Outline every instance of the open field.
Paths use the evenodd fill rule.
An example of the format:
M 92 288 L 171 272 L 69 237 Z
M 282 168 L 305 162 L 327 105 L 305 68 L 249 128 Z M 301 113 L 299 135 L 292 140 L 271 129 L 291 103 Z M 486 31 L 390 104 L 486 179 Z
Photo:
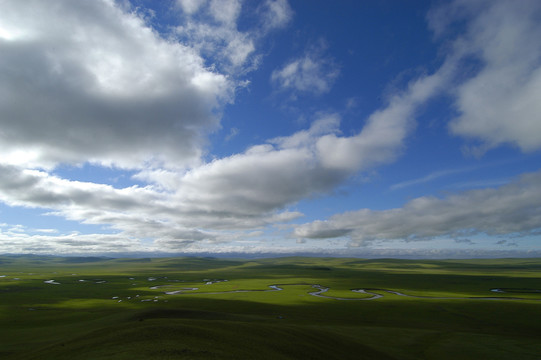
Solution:
M 83 258 L 62 258 L 31 256 L 0 256 L 0 359 L 338 359 L 539 359 L 541 350 L 541 259 L 460 260 L 434 261 L 377 259 L 371 260 L 335 258 L 289 258 L 250 260 L 230 260 L 203 258 L 125 259 Z

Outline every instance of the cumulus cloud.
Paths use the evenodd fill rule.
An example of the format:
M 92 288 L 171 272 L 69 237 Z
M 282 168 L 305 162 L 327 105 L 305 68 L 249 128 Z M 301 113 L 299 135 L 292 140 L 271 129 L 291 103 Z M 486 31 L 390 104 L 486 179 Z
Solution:
M 403 239 L 408 241 L 425 240 L 440 236 L 461 237 L 481 233 L 492 235 L 530 234 L 539 229 L 541 222 L 541 193 L 538 188 L 541 181 L 541 171 L 524 175 L 512 182 L 501 187 L 467 191 L 443 198 L 431 197 L 420 197 L 406 203 L 404 207 L 380 211 L 365 209 L 335 215 L 325 221 L 317 221 L 299 226 L 293 231 L 297 237 L 318 239 L 345 236 L 349 237 L 353 244 L 366 244 L 376 240 L 386 240 Z
M 472 151 L 478 154 L 502 144 L 510 144 L 518 147 L 525 152 L 530 152 L 541 148 L 541 116 L 541 104 L 538 100 L 541 96 L 541 46 L 538 40 L 541 36 L 541 3 L 537 1 L 472 1 L 458 0 L 433 10 L 428 18 L 432 28 L 437 36 L 443 37 L 452 32 L 452 26 L 455 22 L 467 20 L 467 33 L 454 41 L 453 56 L 458 55 L 471 63 L 477 63 L 473 70 L 474 74 L 456 87 L 453 92 L 458 116 L 451 121 L 449 128 L 452 133 L 477 141 L 480 145 L 472 147 Z
M 0 16 L 0 45 L 2 49 L 0 60 L 0 139 L 4 163 L 50 169 L 60 164 L 82 164 L 88 162 L 99 165 L 126 168 L 186 168 L 199 164 L 209 132 L 219 128 L 220 114 L 225 104 L 233 101 L 235 89 L 239 84 L 232 75 L 251 68 L 248 60 L 255 50 L 255 41 L 266 34 L 259 32 L 239 32 L 236 25 L 241 9 L 241 2 L 236 0 L 202 2 L 179 1 L 179 6 L 189 16 L 186 25 L 176 28 L 177 40 L 157 33 L 136 10 L 111 0 L 100 0 L 82 4 L 72 1 L 56 0 L 52 3 L 37 1 L 3 1 Z M 268 11 L 260 14 L 259 22 L 266 25 L 269 12 L 281 14 L 279 24 L 285 24 L 289 15 L 287 1 L 265 2 Z M 218 69 L 212 67 L 202 55 L 207 48 L 217 49 L 219 57 L 228 61 L 228 65 Z M 193 17 L 202 12 L 213 19 L 212 25 Z
M 290 61 L 282 68 L 274 71 L 271 76 L 271 81 L 277 85 L 282 90 L 291 90 L 302 93 L 309 93 L 319 95 L 329 92 L 340 72 L 339 67 L 331 57 L 324 54 L 323 48 L 315 48 L 309 50 L 301 57 Z
M 289 136 L 272 139 L 265 144 L 254 146 L 242 153 L 216 160 L 192 169 L 179 178 L 171 172 L 146 172 L 139 175 L 147 181 L 168 185 L 178 203 L 188 206 L 191 214 L 201 214 L 212 215 L 217 219 L 227 219 L 233 223 L 240 221 L 250 223 L 250 219 L 269 214 L 282 209 L 304 198 L 326 194 L 356 172 L 369 170 L 375 166 L 391 161 L 402 147 L 402 143 L 410 125 L 411 114 L 397 111 L 394 106 L 415 108 L 413 99 L 418 98 L 418 92 L 434 80 L 426 78 L 421 84 L 414 84 L 405 94 L 397 95 L 394 101 L 399 105 L 392 105 L 371 117 L 367 125 L 359 134 L 352 136 L 340 136 L 340 117 L 337 113 L 320 114 L 310 127 Z M 285 219 L 293 219 L 300 214 L 287 212 L 280 215 Z
M 149 164 L 181 167 L 198 163 L 206 133 L 220 125 L 215 112 L 223 104 L 231 99 L 233 86 L 225 76 L 206 68 L 203 59 L 192 49 L 181 44 L 165 40 L 147 25 L 136 13 L 120 8 L 114 1 L 104 0 L 85 3 L 57 0 L 54 4 L 37 1 L 6 1 L 2 3 L 0 42 L 2 53 L 0 60 L 0 145 L 3 150 L 4 162 L 50 168 L 59 163 L 81 164 L 85 162 L 129 168 L 140 168 Z

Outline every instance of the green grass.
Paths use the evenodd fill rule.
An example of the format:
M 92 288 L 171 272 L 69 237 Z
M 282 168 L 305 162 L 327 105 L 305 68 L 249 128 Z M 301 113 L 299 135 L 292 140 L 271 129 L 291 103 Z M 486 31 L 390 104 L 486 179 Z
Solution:
M 372 260 L 298 257 L 244 261 L 204 258 L 119 259 L 95 258 L 61 258 L 37 256 L 0 256 L 0 291 L 0 359 L 341 359 L 538 359 L 541 352 L 541 300 L 541 294 L 528 290 L 541 288 L 541 259 L 454 260 L 430 261 L 384 259 Z M 385 296 L 371 301 L 345 301 L 311 296 L 314 283 L 331 289 L 323 295 L 334 297 L 365 298 L 370 296 L 351 292 L 354 288 L 387 289 L 425 298 L 411 298 L 390 294 L 380 290 L 370 290 Z M 519 297 L 526 300 L 497 300 L 463 299 L 471 297 Z M 195 287 L 199 290 L 165 296 L 164 292 Z M 493 293 L 492 288 L 516 289 L 511 293 Z M 277 283 L 284 291 L 267 291 Z M 208 280 L 229 280 L 206 285 Z M 43 283 L 53 279 L 61 285 Z

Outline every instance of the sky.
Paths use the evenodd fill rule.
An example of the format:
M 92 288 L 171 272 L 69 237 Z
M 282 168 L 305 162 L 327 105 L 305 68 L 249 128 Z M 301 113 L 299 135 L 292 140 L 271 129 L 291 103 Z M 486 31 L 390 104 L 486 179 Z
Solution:
M 352 256 L 487 257 L 494 256 L 541 256 L 541 2 L 534 0 L 375 1 L 273 0 L 102 0 L 82 1 L 60 0 L 0 0 L 0 253 L 71 254 L 302 254 Z

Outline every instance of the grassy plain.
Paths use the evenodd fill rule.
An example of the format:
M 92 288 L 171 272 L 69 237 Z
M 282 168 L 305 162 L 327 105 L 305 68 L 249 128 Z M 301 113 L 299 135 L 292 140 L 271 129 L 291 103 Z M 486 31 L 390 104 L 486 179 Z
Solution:
M 251 260 L 231 260 L 204 258 L 111 259 L 97 258 L 63 258 L 32 256 L 0 256 L 0 359 L 362 359 L 539 359 L 541 349 L 541 291 L 541 259 L 459 260 L 432 261 L 384 259 L 372 260 L 337 258 L 305 258 L 299 257 Z M 330 288 L 324 296 L 357 299 L 370 298 L 370 294 L 355 293 L 350 290 L 364 288 L 383 297 L 372 300 L 342 300 L 312 296 L 315 284 Z M 391 290 L 418 297 L 406 297 L 386 292 L 381 289 Z M 283 291 L 272 290 L 269 285 L 278 285 Z M 182 291 L 174 296 L 164 293 Z M 506 292 L 492 292 L 496 288 Z

